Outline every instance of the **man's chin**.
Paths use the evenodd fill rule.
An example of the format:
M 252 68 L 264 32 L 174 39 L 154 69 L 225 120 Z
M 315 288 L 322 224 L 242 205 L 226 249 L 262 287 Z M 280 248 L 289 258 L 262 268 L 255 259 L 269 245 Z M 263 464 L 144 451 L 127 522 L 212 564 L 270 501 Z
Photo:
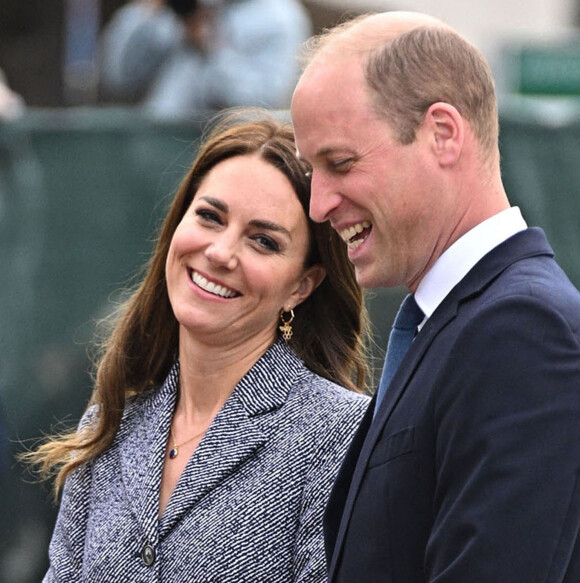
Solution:
M 371 289 L 372 288 L 382 287 L 383 285 L 379 278 L 376 276 L 368 266 L 358 267 L 355 264 L 355 274 L 358 284 L 363 287 Z
M 405 285 L 395 280 L 396 279 L 388 276 L 393 274 L 387 273 L 387 269 L 385 265 L 374 265 L 370 263 L 363 264 L 359 263 L 354 265 L 356 278 L 357 282 L 361 287 L 369 289 L 378 288 L 391 288 Z

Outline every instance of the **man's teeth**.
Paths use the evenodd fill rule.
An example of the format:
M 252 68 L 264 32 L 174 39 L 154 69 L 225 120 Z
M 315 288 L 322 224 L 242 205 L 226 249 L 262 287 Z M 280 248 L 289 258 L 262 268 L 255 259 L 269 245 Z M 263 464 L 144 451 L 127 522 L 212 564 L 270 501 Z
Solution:
M 235 291 L 209 281 L 206 278 L 194 271 L 192 273 L 192 278 L 193 282 L 201 288 L 208 292 L 225 298 L 229 298 L 233 297 L 237 295 Z
M 362 243 L 364 239 L 356 239 L 358 240 L 350 241 L 347 243 L 348 249 L 353 250 L 357 248 Z
M 353 249 L 359 246 L 362 241 L 362 239 L 351 241 L 352 238 L 366 229 L 370 227 L 371 223 L 368 221 L 364 221 L 343 230 L 339 234 L 342 239 L 348 244 L 349 248 Z

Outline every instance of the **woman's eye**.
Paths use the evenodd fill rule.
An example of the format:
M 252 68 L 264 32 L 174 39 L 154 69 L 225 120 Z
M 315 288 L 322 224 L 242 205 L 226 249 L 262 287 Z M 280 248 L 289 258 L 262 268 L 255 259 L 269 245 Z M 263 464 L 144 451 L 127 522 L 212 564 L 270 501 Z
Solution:
M 221 220 L 219 214 L 214 211 L 207 209 L 196 209 L 195 213 L 198 217 L 204 221 L 208 222 L 212 222 L 221 224 Z
M 276 252 L 279 251 L 279 246 L 276 241 L 275 241 L 270 237 L 263 235 L 258 235 L 253 238 L 260 246 L 268 251 Z

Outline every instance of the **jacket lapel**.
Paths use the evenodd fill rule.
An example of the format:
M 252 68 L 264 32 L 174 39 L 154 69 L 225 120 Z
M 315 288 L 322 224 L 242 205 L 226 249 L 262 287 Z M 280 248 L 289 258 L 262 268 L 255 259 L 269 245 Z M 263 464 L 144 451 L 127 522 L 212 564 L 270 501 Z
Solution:
M 353 438 L 333 485 L 324 516 L 324 534 L 326 558 L 331 570 L 336 559 L 336 555 L 332 556 L 332 551 L 335 547 L 337 539 L 342 536 L 346 523 L 340 520 L 346 513 L 347 500 L 349 493 L 354 491 L 351 487 L 353 477 L 368 430 L 373 420 L 373 413 L 376 402 L 376 393 L 370 403 Z M 348 505 L 352 504 L 349 499 Z
M 151 395 L 138 397 L 127 409 L 124 415 L 125 419 L 117 437 L 120 443 L 121 474 L 127 500 L 134 516 L 143 530 L 148 541 L 157 542 L 157 521 L 160 487 L 164 454 L 168 436 L 170 423 L 175 405 L 179 375 L 179 365 L 175 364 L 162 387 Z
M 296 366 L 297 358 L 284 344 L 274 344 L 241 380 L 210 426 L 206 434 L 188 463 L 174 491 L 160 523 L 160 537 L 165 536 L 191 508 L 238 470 L 244 463 L 268 442 L 268 428 L 270 423 L 275 423 L 275 419 L 265 420 L 262 415 L 277 410 L 283 405 L 299 371 L 304 369 L 303 365 Z
M 543 255 L 554 256 L 542 230 L 537 228 L 530 228 L 515 235 L 494 249 L 481 260 L 449 294 L 428 320 L 414 341 L 395 374 L 378 410 L 367 431 L 356 464 L 351 458 L 349 467 L 354 468 L 340 523 L 336 537 L 336 541 L 329 566 L 329 581 L 331 581 L 337 566 L 349 521 L 360 486 L 365 474 L 369 458 L 391 415 L 417 366 L 439 332 L 456 317 L 459 305 L 470 298 L 478 295 L 509 266 L 515 262 L 528 257 Z M 374 398 L 369 409 L 373 410 Z M 342 480 L 348 479 L 343 476 Z
M 405 389 L 408 381 L 437 332 L 454 315 L 446 313 L 445 318 L 441 318 L 439 323 L 428 321 L 414 341 L 412 347 L 404 358 L 395 374 L 373 419 L 372 417 L 376 401 L 375 395 L 363 420 L 368 419 L 366 428 L 362 424 L 359 431 L 366 429 L 366 436 L 362 435 L 364 442 L 355 449 L 348 451 L 346 458 L 354 469 L 338 530 L 336 537 L 336 542 L 329 566 L 329 581 L 332 581 L 332 576 L 336 568 L 345 535 L 360 486 L 365 474 L 368 461 L 376 443 L 382 432 L 384 426 Z M 351 458 L 360 447 L 360 452 L 357 460 Z M 342 475 L 342 480 L 347 481 L 347 477 Z M 339 509 L 339 501 L 337 500 L 336 505 Z
M 189 461 L 177 484 L 161 520 L 160 529 L 161 538 L 170 531 L 186 512 L 198 503 L 206 494 L 214 489 L 236 470 L 267 441 L 267 436 L 247 413 L 236 398 L 231 396 L 212 423 L 206 434 Z

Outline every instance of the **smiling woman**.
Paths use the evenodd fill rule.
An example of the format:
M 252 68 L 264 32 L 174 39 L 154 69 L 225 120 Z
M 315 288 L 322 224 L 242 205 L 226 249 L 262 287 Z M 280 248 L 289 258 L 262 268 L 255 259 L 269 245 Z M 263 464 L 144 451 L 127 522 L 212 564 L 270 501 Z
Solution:
M 308 221 L 288 177 L 257 154 L 245 154 L 221 161 L 204 177 L 189 208 L 174 233 L 168 254 L 166 275 L 169 297 L 182 334 L 189 334 L 196 343 L 217 344 L 221 351 L 242 342 L 248 352 L 261 351 L 275 340 L 280 310 L 288 312 L 300 304 L 318 287 L 325 275 L 323 264 L 305 265 L 309 244 Z
M 26 457 L 39 465 L 44 476 L 54 471 L 56 493 L 64 485 L 59 514 L 50 548 L 50 568 L 44 581 L 131 581 L 153 576 L 166 582 L 324 582 L 326 577 L 322 530 L 322 514 L 334 477 L 369 399 L 356 392 L 364 386 L 366 371 L 363 347 L 368 324 L 361 290 L 357 285 L 343 242 L 328 226 L 309 220 L 310 181 L 307 167 L 296 157 L 292 128 L 262 114 L 260 119 L 227 118 L 210 133 L 175 197 L 164 222 L 144 279 L 121 310 L 103 348 L 91 402 L 77 430 L 54 438 Z

